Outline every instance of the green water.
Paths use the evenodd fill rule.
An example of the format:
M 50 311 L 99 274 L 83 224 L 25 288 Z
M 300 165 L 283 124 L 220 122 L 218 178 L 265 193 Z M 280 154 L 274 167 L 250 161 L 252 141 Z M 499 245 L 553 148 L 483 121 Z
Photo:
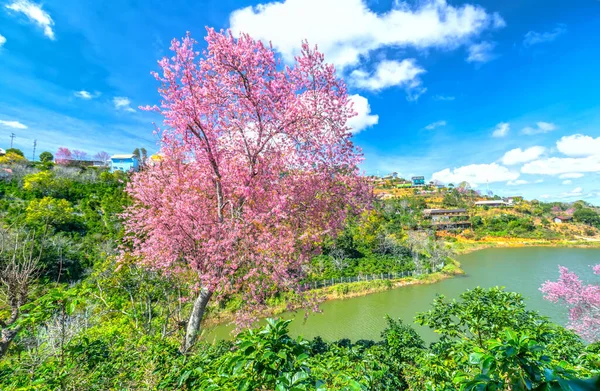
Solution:
M 534 309 L 563 325 L 566 320 L 566 310 L 544 300 L 539 289 L 540 285 L 547 280 L 556 280 L 558 276 L 558 265 L 565 266 L 581 275 L 589 272 L 589 266 L 600 262 L 600 249 L 556 248 L 535 247 L 534 248 L 488 249 L 461 256 L 458 259 L 467 275 L 442 281 L 437 284 L 408 286 L 360 297 L 326 302 L 321 305 L 321 313 L 311 314 L 304 322 L 304 313 L 286 314 L 285 318 L 294 317 L 290 330 L 292 335 L 301 335 L 308 339 L 319 335 L 326 340 L 336 340 L 341 338 L 360 339 L 379 339 L 380 332 L 385 326 L 384 316 L 388 314 L 412 324 L 416 313 L 426 311 L 438 293 L 454 299 L 465 290 L 479 286 L 483 287 L 504 286 L 508 290 L 519 292 L 523 294 L 530 309 Z M 220 326 L 208 332 L 207 339 L 222 338 L 227 337 L 230 328 Z M 413 325 L 428 342 L 434 340 L 434 334 L 427 328 Z

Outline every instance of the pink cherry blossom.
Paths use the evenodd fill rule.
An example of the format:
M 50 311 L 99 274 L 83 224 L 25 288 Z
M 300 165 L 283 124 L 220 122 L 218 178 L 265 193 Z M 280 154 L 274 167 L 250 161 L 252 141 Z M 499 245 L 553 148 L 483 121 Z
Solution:
M 172 40 L 173 56 L 159 61 L 161 72 L 152 74 L 160 83 L 161 105 L 144 108 L 164 115 L 164 127 L 156 130 L 161 142 L 161 157 L 157 163 L 136 174 L 127 188 L 134 204 L 125 212 L 128 253 L 144 264 L 173 273 L 192 269 L 197 277 L 198 288 L 206 297 L 219 300 L 234 294 L 242 295 L 244 303 L 238 322 L 251 321 L 265 309 L 265 299 L 279 292 L 294 291 L 300 302 L 306 304 L 309 297 L 300 289 L 306 264 L 319 249 L 319 244 L 325 235 L 336 235 L 348 213 L 370 201 L 372 190 L 356 169 L 363 156 L 353 144 L 347 119 L 355 115 L 343 81 L 337 77 L 334 67 L 324 62 L 324 56 L 305 42 L 293 66 L 283 66 L 272 48 L 244 34 L 235 39 L 231 34 L 208 29 L 206 51 L 198 52 L 189 34 L 181 40 Z
M 575 273 L 571 272 L 565 267 L 560 266 L 559 269 L 560 273 L 559 280 L 555 282 L 546 281 L 540 289 L 544 294 L 546 299 L 554 303 L 563 303 L 569 310 L 569 327 L 585 339 L 592 342 L 600 340 L 600 286 L 597 284 L 584 284 Z M 600 274 L 600 263 L 592 267 L 595 275 Z

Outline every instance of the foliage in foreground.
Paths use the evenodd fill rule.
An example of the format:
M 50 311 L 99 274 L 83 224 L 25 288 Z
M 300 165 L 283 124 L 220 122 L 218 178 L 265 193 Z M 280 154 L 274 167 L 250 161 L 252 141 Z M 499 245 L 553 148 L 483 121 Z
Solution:
M 41 346 L 39 352 L 46 352 L 36 357 L 34 352 L 26 352 L 0 362 L 0 385 L 3 390 L 16 390 L 34 388 L 40 390 L 105 390 L 109 389 L 208 390 L 425 390 L 433 391 L 472 390 L 595 390 L 599 385 L 597 375 L 600 368 L 600 350 L 595 344 L 587 348 L 575 334 L 526 309 L 521 296 L 498 288 L 487 290 L 479 288 L 465 292 L 457 301 L 448 301 L 441 297 L 436 299 L 430 311 L 419 315 L 417 322 L 433 328 L 441 337 L 428 348 L 412 327 L 389 318 L 379 341 L 362 340 L 354 342 L 344 339 L 329 344 L 318 337 L 313 340 L 291 337 L 288 332 L 289 320 L 267 320 L 265 326 L 240 333 L 233 342 L 221 341 L 213 345 L 202 343 L 186 356 L 181 354 L 175 339 L 152 333 L 142 336 L 122 317 L 117 316 L 100 327 L 86 328 L 64 345 L 56 344 L 51 349 Z M 78 303 L 58 309 L 73 316 Z M 72 303 L 77 295 L 63 296 L 64 303 Z

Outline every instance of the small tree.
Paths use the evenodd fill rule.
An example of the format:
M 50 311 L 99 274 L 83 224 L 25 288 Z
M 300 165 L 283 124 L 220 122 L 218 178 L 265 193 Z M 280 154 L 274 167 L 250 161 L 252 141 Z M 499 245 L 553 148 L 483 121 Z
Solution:
M 51 162 L 54 158 L 53 154 L 47 151 L 43 151 L 39 156 L 40 161 L 44 163 Z
M 39 259 L 41 255 L 35 252 L 33 238 L 26 235 L 12 235 L 3 229 L 0 233 L 0 299 L 0 314 L 9 313 L 6 317 L 0 315 L 0 360 L 6 353 L 10 344 L 21 330 L 18 321 L 21 315 L 21 309 L 26 303 L 29 298 L 29 291 L 39 270 Z
M 569 309 L 569 327 L 586 340 L 593 342 L 600 340 L 600 286 L 597 284 L 584 284 L 575 273 L 571 272 L 565 267 L 559 266 L 560 276 L 557 282 L 546 281 L 540 289 L 544 294 L 546 299 L 554 303 L 561 303 Z M 600 274 L 600 264 L 593 267 L 593 273 L 596 275 Z
M 323 237 L 339 230 L 349 209 L 371 195 L 366 181 L 358 176 L 357 164 L 362 158 L 353 146 L 347 121 L 354 113 L 343 82 L 336 77 L 333 66 L 326 64 L 323 55 L 304 43 L 293 67 L 282 67 L 273 49 L 243 34 L 238 40 L 229 34 L 208 29 L 207 48 L 199 60 L 192 37 L 172 42 L 173 57 L 160 60 L 161 73 L 152 73 L 161 84 L 159 91 L 162 96 L 161 112 L 165 118 L 166 129 L 160 130 L 162 158 L 158 163 L 134 176 L 128 188 L 134 204 L 126 212 L 126 229 L 132 256 L 141 262 L 167 271 L 190 270 L 196 274 L 197 294 L 189 319 L 181 351 L 185 352 L 195 343 L 207 304 L 231 294 L 241 295 L 245 304 L 237 319 L 239 323 L 245 323 L 260 314 L 269 295 L 282 290 L 294 290 L 305 300 L 300 284 L 311 256 L 315 254 Z
M 87 158 L 87 152 L 79 150 L 73 150 L 72 155 L 74 160 L 80 161 L 88 159 Z
M 55 163 L 62 165 L 66 165 L 70 163 L 73 159 L 73 155 L 71 151 L 68 148 L 64 147 L 59 147 L 55 155 Z
M 94 155 L 94 159 L 95 159 L 102 162 L 102 163 L 106 165 L 110 159 L 110 155 L 108 152 L 104 151 L 101 151 Z
M 6 154 L 11 153 L 13 153 L 22 157 L 24 157 L 24 152 L 23 154 L 22 150 L 15 148 L 10 148 L 6 150 Z

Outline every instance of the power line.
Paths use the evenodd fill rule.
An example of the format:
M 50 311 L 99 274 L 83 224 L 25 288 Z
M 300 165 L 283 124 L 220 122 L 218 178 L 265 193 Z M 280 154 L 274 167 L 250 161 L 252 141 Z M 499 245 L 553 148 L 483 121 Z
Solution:
M 36 148 L 37 144 L 37 140 L 35 139 L 34 138 L 33 144 L 33 148 L 32 161 L 35 161 Z
M 13 148 L 13 141 L 16 136 L 14 133 L 11 133 L 11 137 L 10 135 L 11 140 L 11 144 L 10 148 Z

